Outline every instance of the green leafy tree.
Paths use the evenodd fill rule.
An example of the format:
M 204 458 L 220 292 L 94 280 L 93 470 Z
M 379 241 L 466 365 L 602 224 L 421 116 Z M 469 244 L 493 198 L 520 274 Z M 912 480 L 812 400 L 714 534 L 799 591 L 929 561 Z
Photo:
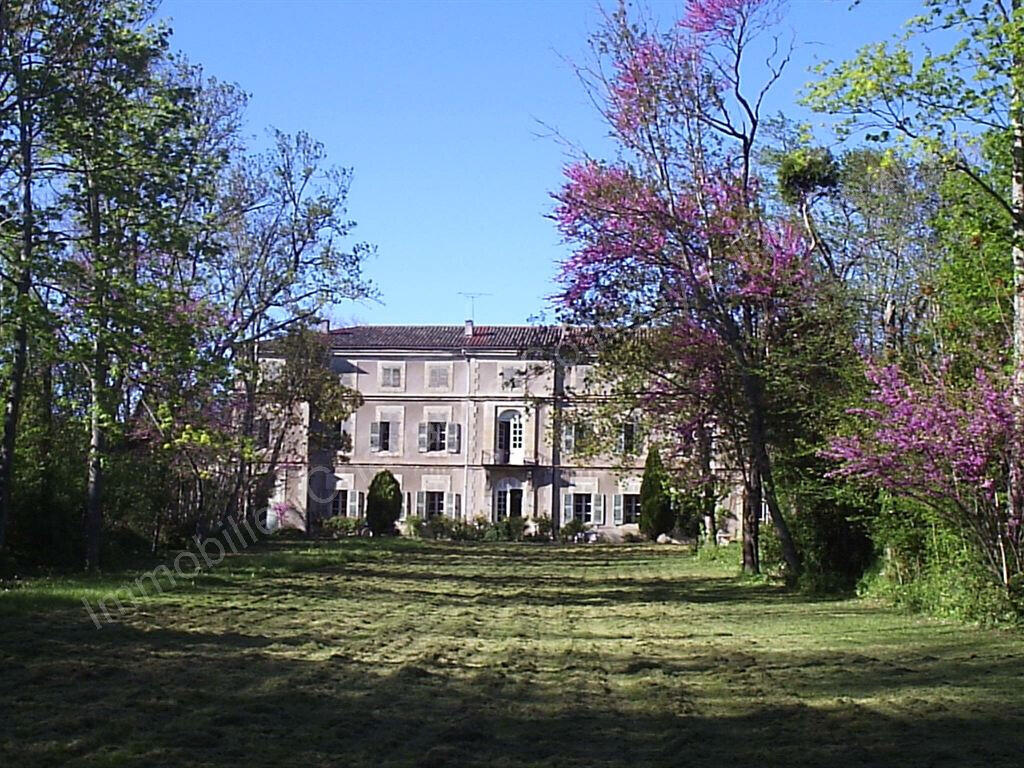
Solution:
M 1013 304 L 1011 340 L 1015 420 L 1020 429 L 1024 378 L 1024 0 L 924 0 L 924 12 L 910 21 L 902 37 L 863 47 L 853 59 L 836 65 L 827 61 L 818 68 L 823 78 L 811 86 L 806 101 L 818 110 L 845 118 L 839 128 L 846 134 L 862 133 L 869 140 L 901 143 L 932 157 L 948 168 L 962 174 L 1001 209 L 1010 222 L 1009 252 L 1012 260 Z M 982 151 L 991 132 L 1006 132 L 1011 138 L 1008 188 L 1001 186 L 993 164 L 995 157 Z M 1024 459 L 1016 447 L 1010 461 L 1008 499 L 1017 520 L 1024 509 Z
M 366 518 L 368 526 L 375 536 L 391 535 L 400 516 L 402 503 L 402 497 L 400 485 L 393 475 L 387 470 L 382 470 L 374 476 L 368 491 L 366 506 Z
M 649 450 L 645 465 L 640 492 L 640 531 L 652 540 L 663 534 L 669 533 L 675 525 L 675 516 L 668 488 L 668 477 L 661 460 L 660 453 L 655 446 Z

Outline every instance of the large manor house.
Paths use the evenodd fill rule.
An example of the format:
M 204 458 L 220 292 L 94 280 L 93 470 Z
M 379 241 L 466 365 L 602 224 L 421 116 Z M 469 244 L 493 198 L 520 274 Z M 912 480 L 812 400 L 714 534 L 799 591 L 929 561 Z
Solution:
M 345 384 L 361 393 L 362 404 L 342 425 L 341 450 L 319 451 L 310 445 L 308 407 L 278 464 L 273 503 L 293 509 L 299 525 L 336 515 L 362 516 L 370 480 L 383 468 L 392 471 L 403 491 L 402 521 L 440 515 L 469 520 L 481 517 L 495 522 L 517 514 L 533 521 L 546 516 L 561 524 L 575 518 L 599 528 L 621 528 L 637 524 L 644 452 L 633 424 L 625 421 L 619 438 L 603 456 L 578 456 L 574 450 L 574 426 L 561 418 L 570 392 L 584 391 L 589 368 L 573 345 L 569 328 L 554 326 L 476 326 L 470 320 L 463 326 L 362 326 L 329 330 L 332 366 Z

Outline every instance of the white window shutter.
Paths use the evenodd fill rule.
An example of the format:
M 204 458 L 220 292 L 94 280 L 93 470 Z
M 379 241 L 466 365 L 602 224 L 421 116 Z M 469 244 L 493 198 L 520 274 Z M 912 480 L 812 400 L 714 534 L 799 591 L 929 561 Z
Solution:
M 562 430 L 562 450 L 567 453 L 571 453 L 574 451 L 575 443 L 575 425 L 570 423 L 563 423 Z
M 449 453 L 458 453 L 460 449 L 460 425 L 456 423 L 448 423 L 446 426 L 446 435 L 447 449 Z
M 408 506 L 408 493 L 401 493 L 401 497 L 402 501 L 401 505 L 400 510 L 399 520 L 404 520 L 407 518 Z
M 424 491 L 418 491 L 416 495 L 416 514 L 418 518 L 424 518 L 426 510 L 426 495 Z
M 622 525 L 623 521 L 623 498 L 622 494 L 615 494 L 613 497 L 613 525 Z
M 347 515 L 353 518 L 359 518 L 359 512 L 358 493 L 354 490 L 348 490 L 347 492 L 348 496 L 347 501 L 348 510 Z
M 605 525 L 605 496 L 602 494 L 593 494 L 593 513 L 592 518 L 594 523 L 598 525 Z
M 573 518 L 573 494 L 565 491 L 563 498 L 563 524 L 568 524 Z
M 616 443 L 616 452 L 620 454 L 625 453 L 626 446 L 625 431 L 625 427 L 623 426 L 619 428 Z
M 388 448 L 390 452 L 396 452 L 401 450 L 401 422 L 395 421 L 391 421 L 389 427 L 389 444 Z
M 370 450 L 374 452 L 380 451 L 380 422 L 375 421 L 370 423 Z
M 427 452 L 428 447 L 427 428 L 427 424 L 422 422 L 418 426 L 418 450 L 421 454 Z
M 444 507 L 442 511 L 442 516 L 447 517 L 452 517 L 452 511 L 454 506 L 453 501 L 453 494 L 447 491 L 444 495 Z

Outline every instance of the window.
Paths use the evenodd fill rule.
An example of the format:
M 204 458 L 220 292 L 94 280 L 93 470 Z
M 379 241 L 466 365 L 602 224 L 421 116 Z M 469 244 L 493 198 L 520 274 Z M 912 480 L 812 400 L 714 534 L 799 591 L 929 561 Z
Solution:
M 577 493 L 572 495 L 573 513 L 574 519 L 587 523 L 592 522 L 592 498 L 591 494 L 585 494 Z
M 257 421 L 255 426 L 257 447 L 263 449 L 269 448 L 270 444 L 270 419 L 262 418 Z
M 523 517 L 523 489 L 519 487 L 513 487 L 506 481 L 498 485 L 494 493 L 494 522 L 500 522 L 510 517 Z
M 461 449 L 461 426 L 457 423 L 448 422 L 437 420 L 425 421 L 418 424 L 418 451 L 421 453 L 446 451 L 450 453 L 459 453 Z M 432 418 L 437 419 L 437 415 Z
M 526 370 L 510 366 L 502 368 L 500 374 L 502 381 L 502 389 L 514 389 L 523 387 L 525 383 Z
M 331 506 L 330 515 L 333 517 L 346 516 L 348 511 L 348 490 L 337 490 L 334 495 L 331 501 Z
M 427 451 L 445 451 L 447 446 L 446 422 L 427 422 Z
M 392 423 L 388 421 L 371 422 L 370 435 L 370 451 L 387 452 L 393 450 L 392 429 Z
M 623 510 L 622 511 L 622 520 L 623 524 L 635 524 L 639 523 L 640 511 L 640 498 L 639 494 L 624 494 L 622 497 Z
M 636 422 L 632 421 L 628 421 L 623 424 L 620 433 L 618 445 L 620 453 L 631 454 L 636 452 L 638 432 Z
M 445 492 L 439 492 L 429 491 L 425 493 L 425 514 L 427 519 L 443 516 L 445 511 Z
M 382 388 L 399 389 L 402 387 L 402 366 L 397 364 L 382 364 L 380 370 L 380 384 Z
M 427 364 L 427 385 L 429 389 L 440 390 L 449 390 L 451 386 L 450 375 L 450 366 L 446 363 L 440 364 Z
M 497 426 L 497 445 L 499 461 L 504 462 L 509 461 L 512 453 L 521 452 L 524 446 L 524 432 L 522 415 L 519 411 L 507 410 L 499 415 Z

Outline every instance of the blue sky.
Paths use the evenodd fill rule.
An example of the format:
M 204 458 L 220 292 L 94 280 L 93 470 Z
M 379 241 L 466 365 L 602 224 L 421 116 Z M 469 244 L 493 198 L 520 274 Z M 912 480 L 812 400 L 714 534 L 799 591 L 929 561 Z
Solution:
M 304 130 L 325 144 L 332 163 L 355 168 L 348 214 L 358 223 L 356 238 L 376 244 L 379 252 L 366 269 L 382 294 L 381 301 L 340 306 L 331 313 L 333 323 L 441 324 L 462 323 L 470 306 L 460 292 L 490 293 L 476 299 L 475 318 L 479 324 L 522 323 L 546 309 L 557 261 L 568 253 L 547 214 L 568 158 L 566 147 L 551 136 L 546 124 L 595 155 L 607 146 L 604 129 L 566 60 L 585 61 L 587 36 L 602 19 L 596 0 L 556 0 L 529 2 L 332 2 L 327 0 L 164 0 L 160 15 L 171 19 L 174 46 L 216 78 L 237 83 L 251 95 L 247 129 L 259 146 L 269 125 L 290 132 Z M 806 70 L 817 58 L 845 58 L 862 44 L 887 37 L 920 8 L 919 0 L 870 0 L 850 10 L 851 0 L 791 0 L 786 21 L 800 45 L 784 80 L 777 87 L 768 110 L 806 117 L 794 104 L 796 90 L 811 77 Z M 683 3 L 652 3 L 655 15 L 673 19 Z

